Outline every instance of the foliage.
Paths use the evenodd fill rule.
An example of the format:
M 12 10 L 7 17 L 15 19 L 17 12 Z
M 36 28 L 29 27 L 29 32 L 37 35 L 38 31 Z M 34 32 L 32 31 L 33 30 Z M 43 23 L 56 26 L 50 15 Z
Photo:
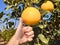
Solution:
M 5 10 L 12 9 L 12 13 L 5 14 L 4 12 L 2 12 L 0 13 L 0 22 L 2 22 L 2 23 L 6 23 L 6 27 L 3 25 L 3 28 L 7 30 L 4 31 L 3 30 L 0 32 L 1 33 L 1 36 L 4 39 L 4 41 L 8 41 L 10 38 L 14 34 L 15 30 L 14 29 L 15 29 L 15 23 L 14 22 L 9 22 L 8 20 L 12 19 L 19 20 L 20 17 L 22 12 L 27 7 L 29 6 L 32 6 L 36 8 L 41 12 L 42 15 L 41 21 L 39 22 L 39 24 L 32 26 L 35 33 L 35 37 L 34 37 L 34 40 L 32 42 L 27 42 L 27 43 L 21 45 L 60 45 L 60 0 L 49 0 L 52 1 L 54 3 L 54 10 L 50 12 L 49 11 L 42 11 L 40 7 L 41 7 L 41 5 L 43 2 L 46 2 L 47 0 L 21 0 L 19 2 L 14 2 L 14 0 L 11 1 L 12 3 L 9 2 L 8 0 L 4 0 L 4 2 L 8 6 L 5 8 Z M 2 21 L 2 18 L 5 15 L 9 17 L 4 19 L 4 21 Z M 11 32 L 11 35 L 10 35 Z M 13 28 L 13 30 L 12 29 Z M 7 34 L 9 34 L 7 35 Z M 13 2 L 14 2 L 14 3 Z M 16 22 L 16 21 L 15 21 Z M 2 32 L 2 33 L 1 32 Z

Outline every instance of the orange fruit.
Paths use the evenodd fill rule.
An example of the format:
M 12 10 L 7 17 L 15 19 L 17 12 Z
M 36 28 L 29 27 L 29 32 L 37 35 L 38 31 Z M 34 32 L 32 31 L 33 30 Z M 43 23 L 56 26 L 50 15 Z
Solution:
M 43 10 L 52 11 L 54 8 L 54 4 L 50 1 L 48 1 L 46 2 L 41 5 L 41 9 Z
M 41 18 L 41 14 L 40 13 L 36 8 L 32 7 L 27 7 L 22 13 L 21 18 L 22 18 L 24 23 L 27 25 L 33 25 L 37 24 L 40 20 Z

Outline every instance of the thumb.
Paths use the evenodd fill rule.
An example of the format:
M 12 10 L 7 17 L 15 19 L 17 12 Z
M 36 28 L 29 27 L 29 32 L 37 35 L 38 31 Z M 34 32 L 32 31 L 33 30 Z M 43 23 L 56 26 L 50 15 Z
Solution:
M 19 21 L 18 28 L 16 29 L 21 30 L 23 26 L 23 21 L 21 17 Z
M 15 34 L 15 38 L 16 36 L 18 40 L 20 37 L 22 37 L 23 32 L 22 27 L 23 29 L 23 21 L 21 17 L 19 21 L 19 23 Z
M 16 31 L 17 33 L 21 31 L 23 26 L 23 22 L 22 18 L 20 18 L 18 26 Z

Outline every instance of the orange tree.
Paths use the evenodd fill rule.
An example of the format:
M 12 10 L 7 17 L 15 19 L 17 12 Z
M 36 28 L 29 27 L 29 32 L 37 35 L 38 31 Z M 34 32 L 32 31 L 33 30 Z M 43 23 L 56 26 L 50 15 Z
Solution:
M 12 11 L 12 13 L 4 14 L 6 13 L 1 12 L 0 14 L 0 18 L 1 18 L 5 15 L 9 17 L 7 18 L 5 18 L 4 21 L 0 21 L 3 23 L 6 23 L 6 26 L 3 26 L 4 29 L 2 30 L 0 34 L 1 36 L 4 40 L 5 41 L 9 41 L 9 40 L 14 33 L 16 29 L 15 27 L 16 23 L 16 20 L 19 21 L 19 19 L 21 16 L 23 11 L 28 7 L 34 7 L 35 8 L 41 13 L 40 18 L 41 18 L 39 22 L 38 20 L 38 23 L 34 25 L 29 25 L 33 27 L 34 32 L 35 36 L 33 40 L 34 41 L 28 42 L 22 45 L 60 45 L 60 0 L 4 0 L 4 3 L 7 5 L 5 9 L 7 11 L 9 9 L 13 10 Z M 29 22 L 29 18 L 33 18 L 29 15 L 31 17 L 27 18 L 29 16 L 25 16 L 27 17 L 23 19 L 27 19 L 24 21 L 28 20 L 27 23 L 32 24 L 33 22 L 34 21 L 30 22 L 30 21 L 34 19 L 30 19 L 30 20 Z M 10 19 L 15 19 L 15 22 L 10 22 L 12 21 L 9 22 Z M 35 14 L 37 15 L 38 15 L 38 13 L 36 14 L 36 10 L 35 13 L 32 13 L 32 15 L 36 15 Z M 28 11 L 23 12 L 27 14 L 24 15 L 28 14 L 27 15 L 31 13 L 28 13 Z M 26 22 L 25 21 L 24 26 L 26 26 Z M 34 11 L 33 9 L 32 12 L 34 12 Z M 34 17 L 35 19 L 35 16 Z

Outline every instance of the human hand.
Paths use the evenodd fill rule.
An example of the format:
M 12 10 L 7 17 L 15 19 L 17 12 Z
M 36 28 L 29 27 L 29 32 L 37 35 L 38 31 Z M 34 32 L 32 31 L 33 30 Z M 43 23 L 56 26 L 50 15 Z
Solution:
M 32 27 L 28 26 L 24 27 L 23 25 L 23 21 L 20 17 L 20 21 L 17 29 L 15 35 L 16 39 L 18 39 L 20 44 L 25 42 L 32 41 L 34 36 L 34 33 Z

